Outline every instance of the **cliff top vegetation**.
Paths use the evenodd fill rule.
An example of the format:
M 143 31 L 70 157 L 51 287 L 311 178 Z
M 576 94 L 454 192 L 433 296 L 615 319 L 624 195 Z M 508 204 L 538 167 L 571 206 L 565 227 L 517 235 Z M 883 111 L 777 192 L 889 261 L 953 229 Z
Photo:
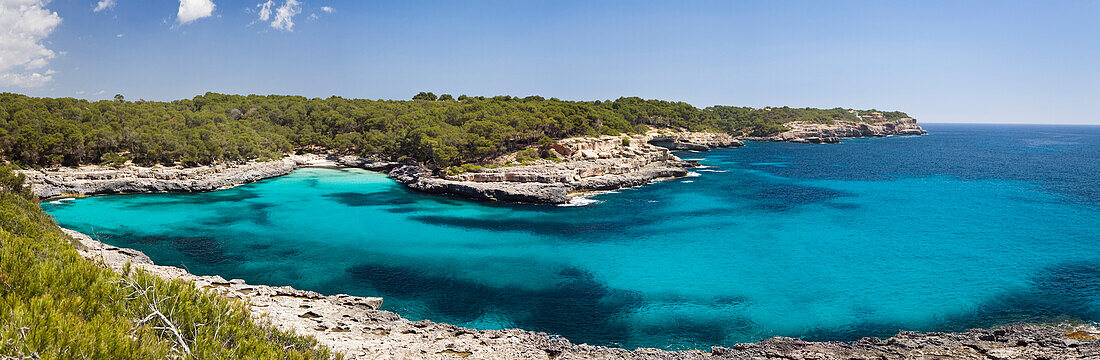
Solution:
M 129 162 L 145 165 L 195 165 L 277 157 L 290 152 L 329 151 L 358 155 L 375 155 L 390 158 L 407 157 L 438 167 L 477 162 L 544 141 L 584 135 L 613 135 L 645 132 L 651 127 L 731 133 L 737 135 L 764 136 L 787 130 L 782 124 L 792 121 L 827 123 L 838 120 L 867 122 L 845 108 L 824 109 L 777 107 L 757 109 L 747 107 L 715 106 L 700 109 L 688 103 L 627 97 L 605 101 L 569 101 L 539 97 L 436 95 L 425 91 L 406 101 L 266 95 L 229 95 L 210 93 L 176 101 L 129 101 L 119 94 L 114 100 L 92 101 L 70 98 L 39 98 L 0 92 L 0 158 L 24 167 L 74 166 L 88 164 L 118 165 Z M 907 116 L 900 112 L 885 112 L 885 120 Z

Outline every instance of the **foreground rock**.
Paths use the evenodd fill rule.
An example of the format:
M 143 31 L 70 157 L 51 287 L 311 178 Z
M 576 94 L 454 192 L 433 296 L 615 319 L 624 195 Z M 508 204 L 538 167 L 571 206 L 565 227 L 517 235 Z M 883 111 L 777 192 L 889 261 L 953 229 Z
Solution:
M 880 121 L 873 123 L 862 123 L 842 121 L 838 121 L 832 124 L 822 124 L 802 122 L 790 122 L 785 124 L 790 130 L 768 137 L 745 138 L 749 140 L 806 143 L 837 143 L 842 138 L 865 137 L 880 137 L 898 135 L 922 135 L 928 133 L 918 125 L 915 119 L 909 118 L 903 118 L 898 120 L 888 121 Z
M 381 310 L 382 298 L 352 296 L 343 294 L 328 296 L 292 288 L 248 284 L 241 280 L 226 280 L 218 276 L 197 276 L 175 267 L 156 265 L 141 252 L 107 245 L 74 231 L 65 231 L 81 244 L 76 247 L 84 257 L 101 261 L 115 271 L 121 271 L 126 263 L 167 279 L 183 279 L 200 288 L 245 301 L 255 320 L 304 335 L 310 335 L 351 359 L 714 359 L 1095 359 L 1100 358 L 1100 334 L 1081 330 L 1067 336 L 1067 330 L 1031 325 L 1018 325 L 988 330 L 973 330 L 963 333 L 921 333 L 903 332 L 889 339 L 866 338 L 853 342 L 808 342 L 791 338 L 774 338 L 756 343 L 740 344 L 730 347 L 713 347 L 708 351 L 667 351 L 655 349 L 630 350 L 573 343 L 565 339 L 542 333 L 516 329 L 500 330 L 476 330 L 428 321 L 410 321 L 392 312 Z

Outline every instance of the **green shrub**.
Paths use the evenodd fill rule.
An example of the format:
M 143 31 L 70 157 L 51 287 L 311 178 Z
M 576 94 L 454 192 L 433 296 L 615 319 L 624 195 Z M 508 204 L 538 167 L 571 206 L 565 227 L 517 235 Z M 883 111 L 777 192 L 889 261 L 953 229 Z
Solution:
M 117 153 L 105 153 L 101 158 L 101 165 L 116 167 L 120 167 L 126 164 L 129 160 L 128 158 L 121 155 Z
M 528 148 L 530 149 L 525 149 L 520 151 L 516 153 L 516 161 L 522 164 L 526 164 L 533 163 L 538 158 L 538 154 L 536 149 Z
M 561 160 L 555 152 L 548 150 L 550 149 L 545 149 L 540 152 L 540 158 L 560 162 Z
M 0 165 L 0 193 L 11 193 L 18 194 L 29 197 L 30 195 L 29 189 L 26 188 L 24 183 L 26 178 L 23 174 L 16 172 L 10 167 L 6 165 Z
M 463 173 L 472 172 L 478 172 L 482 170 L 482 166 L 474 164 L 467 163 L 461 165 L 448 167 L 446 170 L 446 174 L 451 176 L 458 175 Z

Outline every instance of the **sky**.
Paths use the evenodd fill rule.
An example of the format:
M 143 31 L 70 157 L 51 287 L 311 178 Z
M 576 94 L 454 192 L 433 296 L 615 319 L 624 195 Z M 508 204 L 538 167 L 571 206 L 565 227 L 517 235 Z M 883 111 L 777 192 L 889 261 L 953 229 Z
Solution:
M 207 0 L 0 0 L 0 91 L 36 96 L 106 99 L 122 93 L 127 99 L 168 100 L 192 97 L 209 91 L 234 94 L 271 94 L 380 99 L 407 99 L 419 91 L 475 95 L 537 95 L 572 100 L 612 99 L 627 96 L 683 101 L 702 107 L 713 105 L 872 108 L 904 111 L 924 122 L 1100 124 L 1100 17 L 1100 1 L 588 1 L 487 0 L 475 1 Z

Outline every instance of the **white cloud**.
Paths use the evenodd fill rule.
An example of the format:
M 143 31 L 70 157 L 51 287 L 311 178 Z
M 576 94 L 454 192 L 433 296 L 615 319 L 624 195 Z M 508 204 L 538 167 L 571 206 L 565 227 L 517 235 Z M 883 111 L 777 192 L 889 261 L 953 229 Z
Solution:
M 201 18 L 210 17 L 215 9 L 215 3 L 211 0 L 179 0 L 180 4 L 177 15 L 177 21 L 180 25 L 192 22 Z
M 101 90 L 97 92 L 93 95 L 101 95 L 105 93 L 105 90 Z
M 322 6 L 321 8 L 324 12 L 329 13 L 334 13 L 335 9 L 329 6 Z
M 274 19 L 270 25 L 273 28 L 285 31 L 293 31 L 294 22 L 293 21 L 293 17 L 301 13 L 301 8 L 299 2 L 296 0 L 287 0 L 283 5 L 276 9 Z
M 49 61 L 57 56 L 54 52 L 46 47 L 43 43 L 61 21 L 57 13 L 45 8 L 47 0 L 0 0 L 0 86 L 32 87 L 41 86 L 52 79 L 50 69 L 43 72 L 35 71 L 47 66 Z
M 117 38 L 121 38 L 124 37 L 124 34 L 120 33 L 116 35 Z
M 35 72 L 33 73 L 0 73 L 0 85 L 28 88 L 35 87 L 39 87 L 52 80 L 52 76 L 45 75 Z
M 79 90 L 75 92 L 76 94 L 77 95 L 81 95 L 85 94 L 85 91 L 83 90 Z
M 274 4 L 274 0 L 269 0 L 263 3 L 255 5 L 260 8 L 258 17 L 258 21 L 266 21 L 270 19 L 272 12 L 271 8 Z
M 107 9 L 114 8 L 116 4 L 116 0 L 100 0 L 97 4 L 95 8 L 92 10 L 95 12 L 99 12 Z

